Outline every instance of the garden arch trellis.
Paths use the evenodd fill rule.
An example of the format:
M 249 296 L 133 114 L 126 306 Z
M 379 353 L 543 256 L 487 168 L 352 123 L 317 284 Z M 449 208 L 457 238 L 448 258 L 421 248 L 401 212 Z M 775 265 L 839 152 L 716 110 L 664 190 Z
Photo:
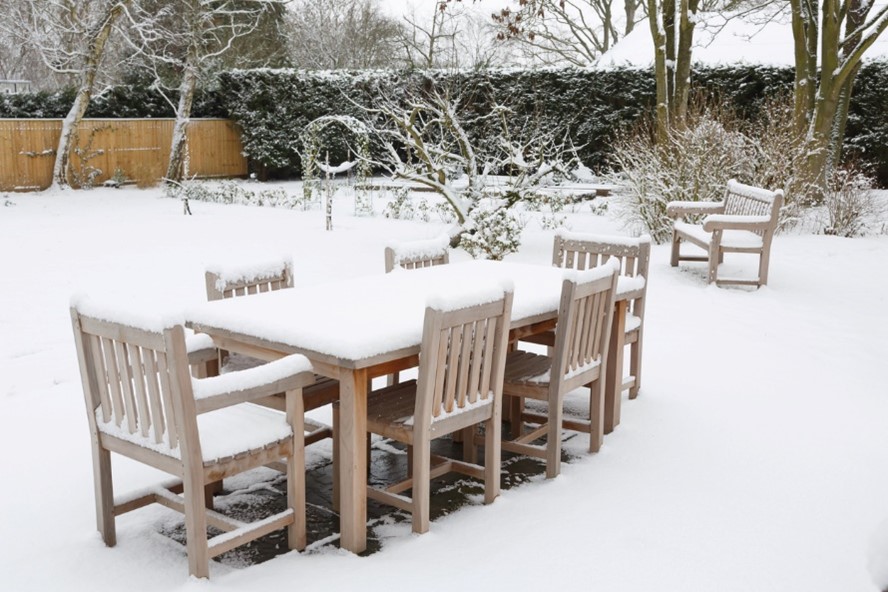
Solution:
M 301 136 L 302 147 L 303 187 L 303 196 L 305 203 L 310 203 L 313 191 L 317 186 L 319 181 L 318 176 L 320 157 L 324 147 L 323 132 L 333 126 L 340 127 L 349 133 L 355 140 L 355 146 L 349 145 L 349 149 L 355 154 L 356 160 L 353 164 L 355 171 L 355 211 L 368 207 L 366 196 L 367 180 L 371 173 L 370 154 L 370 129 L 361 121 L 354 117 L 345 115 L 319 116 L 306 126 Z M 348 163 L 342 163 L 343 168 L 352 168 L 351 166 L 345 167 Z

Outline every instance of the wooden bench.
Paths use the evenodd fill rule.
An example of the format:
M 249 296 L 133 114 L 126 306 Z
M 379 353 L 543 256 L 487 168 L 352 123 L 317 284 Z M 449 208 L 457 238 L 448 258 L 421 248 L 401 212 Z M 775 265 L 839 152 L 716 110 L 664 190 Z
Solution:
M 783 203 L 783 190 L 772 191 L 729 180 L 727 185 L 724 199 L 720 202 L 670 202 L 667 206 L 667 214 L 674 219 L 671 258 L 671 264 L 674 268 L 682 260 L 709 262 L 708 283 L 763 286 L 767 283 L 769 258 L 772 239 L 777 227 L 779 211 Z M 718 278 L 718 267 L 727 252 L 759 254 L 758 278 L 753 279 L 731 278 Z M 681 255 L 680 244 L 684 240 L 707 251 L 707 255 Z M 680 219 L 686 216 L 702 216 L 702 222 L 698 224 Z

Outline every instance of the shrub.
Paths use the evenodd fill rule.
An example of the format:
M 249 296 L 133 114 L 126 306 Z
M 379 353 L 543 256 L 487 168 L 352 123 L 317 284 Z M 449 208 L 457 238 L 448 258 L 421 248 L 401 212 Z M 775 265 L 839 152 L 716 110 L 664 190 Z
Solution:
M 501 260 L 508 254 L 517 251 L 520 245 L 520 236 L 524 226 L 524 221 L 511 209 L 505 207 L 500 199 L 482 199 L 475 208 L 469 213 L 465 226 L 465 231 L 461 236 L 459 245 L 463 248 L 474 258 L 481 256 L 487 259 L 496 260 Z
M 649 233 L 657 243 L 665 242 L 671 235 L 672 221 L 665 212 L 669 201 L 716 201 L 721 198 L 726 181 L 731 177 L 749 183 L 756 170 L 755 145 L 751 139 L 736 128 L 736 120 L 729 111 L 717 103 L 695 105 L 688 115 L 685 125 L 670 129 L 666 144 L 657 144 L 650 125 L 640 126 L 615 141 L 613 160 L 617 170 L 610 176 L 623 187 L 619 213 L 627 225 L 637 227 Z
M 823 202 L 826 215 L 826 221 L 821 231 L 825 234 L 850 238 L 866 234 L 885 211 L 884 203 L 880 201 L 873 191 L 874 180 L 852 166 L 842 169 L 836 169 L 823 195 Z

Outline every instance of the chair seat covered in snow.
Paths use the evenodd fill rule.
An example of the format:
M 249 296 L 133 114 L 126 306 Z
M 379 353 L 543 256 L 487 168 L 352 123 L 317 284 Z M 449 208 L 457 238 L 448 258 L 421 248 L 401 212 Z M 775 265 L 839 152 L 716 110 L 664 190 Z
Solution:
M 304 445 L 301 437 L 303 417 L 302 389 L 315 380 L 310 362 L 302 355 L 291 355 L 261 367 L 209 378 L 192 378 L 186 348 L 184 327 L 178 321 L 158 322 L 125 313 L 103 309 L 84 299 L 72 305 L 71 314 L 92 443 L 97 526 L 107 546 L 116 545 L 115 516 L 156 502 L 185 514 L 186 544 L 189 572 L 196 577 L 209 577 L 209 559 L 286 526 L 290 548 L 303 549 L 306 543 L 304 465 Z M 243 523 L 212 511 L 212 488 L 224 478 L 284 459 L 287 473 L 287 509 L 254 523 Z M 111 468 L 111 451 L 173 475 L 179 480 L 123 497 L 114 498 Z M 286 414 L 259 407 L 248 402 L 280 392 L 286 392 Z M 208 540 L 208 525 L 226 532 Z
M 773 191 L 740 183 L 731 179 L 727 184 L 724 199 L 720 202 L 670 202 L 667 206 L 667 214 L 674 219 L 671 258 L 671 264 L 674 268 L 681 260 L 698 261 L 709 261 L 708 281 L 721 285 L 748 285 L 761 286 L 767 283 L 771 242 L 777 227 L 779 212 L 783 203 L 783 190 Z M 727 252 L 757 254 L 759 258 L 758 276 L 754 279 L 718 277 L 718 267 Z M 688 242 L 707 251 L 707 255 L 682 255 L 679 247 L 682 241 Z M 683 220 L 685 216 L 703 217 L 700 224 L 689 223 Z

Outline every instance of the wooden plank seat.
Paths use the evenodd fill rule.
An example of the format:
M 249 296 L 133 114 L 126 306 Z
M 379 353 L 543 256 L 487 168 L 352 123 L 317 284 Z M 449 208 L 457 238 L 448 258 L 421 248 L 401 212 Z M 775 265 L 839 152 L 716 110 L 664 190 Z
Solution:
M 212 265 L 206 270 L 205 277 L 207 299 L 211 301 L 244 296 L 294 287 L 292 261 L 285 257 L 261 263 L 256 262 L 241 266 L 227 265 Z M 307 412 L 339 400 L 339 384 L 336 380 L 317 375 L 314 383 L 305 387 L 303 391 L 304 408 Z M 265 362 L 245 355 L 222 353 L 216 354 L 223 366 L 222 371 L 250 368 Z M 334 436 L 334 428 L 307 418 L 304 423 L 306 430 L 306 445 Z M 277 394 L 256 402 L 271 408 L 283 411 L 285 404 L 283 394 Z
M 783 203 L 783 191 L 778 189 L 773 191 L 740 183 L 733 179 L 727 182 L 724 199 L 720 202 L 670 202 L 667 206 L 667 214 L 674 219 L 670 264 L 674 267 L 681 261 L 708 261 L 708 282 L 720 285 L 753 285 L 758 287 L 767 284 L 771 243 L 778 224 L 780 210 Z M 718 265 L 723 262 L 725 253 L 742 253 L 757 254 L 759 258 L 758 276 L 754 279 L 718 277 Z M 707 255 L 693 255 L 681 254 L 680 242 L 687 242 L 705 250 Z M 685 221 L 686 217 L 703 217 L 700 223 Z
M 440 296 L 425 311 L 418 378 L 373 392 L 368 400 L 367 431 L 404 443 L 411 449 L 407 479 L 384 488 L 367 487 L 367 497 L 412 513 L 412 531 L 423 534 L 429 527 L 430 479 L 454 471 L 483 480 L 485 487 L 484 501 L 489 504 L 498 496 L 500 485 L 500 448 L 502 383 L 512 300 L 511 288 L 472 286 L 458 296 Z M 484 427 L 484 466 L 476 465 L 473 438 L 468 438 L 466 446 L 472 450 L 463 461 L 431 456 L 430 440 L 480 425 Z M 410 497 L 403 493 L 411 489 Z
M 314 381 L 310 362 L 302 355 L 287 356 L 268 365 L 222 376 L 198 379 L 191 376 L 182 322 L 161 322 L 95 305 L 86 299 L 72 304 L 71 314 L 92 445 L 97 526 L 107 546 L 116 545 L 115 517 L 155 502 L 184 513 L 189 572 L 196 577 L 208 577 L 210 558 L 286 526 L 290 548 L 303 549 L 306 543 L 303 438 L 294 436 L 303 430 L 302 388 Z M 287 475 L 287 509 L 249 525 L 212 510 L 211 489 L 223 479 L 283 458 Z M 175 476 L 179 480 L 126 496 L 114 497 L 110 455 L 112 451 Z M 285 415 L 248 403 L 277 392 L 285 392 Z M 206 527 L 220 528 L 225 533 L 208 539 Z
M 507 356 L 503 392 L 510 406 L 511 439 L 502 443 L 503 450 L 545 459 L 547 479 L 560 474 L 562 428 L 590 434 L 589 452 L 598 452 L 603 441 L 604 429 L 604 384 L 619 264 L 613 260 L 591 270 L 565 272 L 552 356 L 513 349 Z M 563 412 L 563 402 L 566 395 L 582 386 L 589 387 L 588 417 L 566 418 Z M 545 402 L 543 410 L 533 411 L 525 408 L 525 398 Z M 525 431 L 525 423 L 531 424 L 529 431 Z

